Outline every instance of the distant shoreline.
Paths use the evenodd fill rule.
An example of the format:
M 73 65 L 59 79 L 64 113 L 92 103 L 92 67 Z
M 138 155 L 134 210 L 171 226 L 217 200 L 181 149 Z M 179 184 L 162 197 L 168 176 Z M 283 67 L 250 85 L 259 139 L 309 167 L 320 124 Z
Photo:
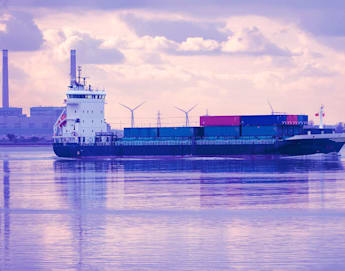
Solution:
M 6 148 L 6 146 L 10 147 L 19 146 L 52 146 L 52 143 L 48 143 L 26 142 L 28 143 L 24 142 L 20 142 L 16 143 L 10 142 L 0 142 L 0 146 L 5 146 Z

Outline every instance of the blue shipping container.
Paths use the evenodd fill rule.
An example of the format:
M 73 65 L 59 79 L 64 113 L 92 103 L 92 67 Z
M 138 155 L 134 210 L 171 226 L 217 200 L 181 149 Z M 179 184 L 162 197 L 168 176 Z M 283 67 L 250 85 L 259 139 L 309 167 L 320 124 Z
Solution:
M 211 137 L 218 136 L 240 136 L 240 127 L 238 126 L 207 126 L 205 127 L 204 128 L 204 136 L 213 136 Z
M 303 125 L 307 125 L 308 123 L 308 115 L 298 115 L 298 122 L 302 124 Z
M 284 136 L 290 136 L 303 134 L 303 126 L 301 125 L 285 125 L 287 126 L 282 126 L 281 129 L 282 133 L 280 133 Z
M 281 134 L 281 128 L 276 126 L 242 126 L 242 136 L 280 136 Z
M 130 138 L 135 137 L 157 137 L 158 133 L 157 132 L 157 128 L 124 128 L 124 137 Z
M 199 131 L 196 129 L 194 129 L 198 127 L 162 127 L 164 128 L 159 128 L 159 136 L 162 137 L 186 137 L 197 136 L 195 132 Z
M 285 115 L 253 115 L 251 116 L 241 116 L 241 124 L 245 126 L 258 126 L 258 125 L 262 126 L 266 126 L 281 125 L 285 122 L 286 123 L 287 116 Z

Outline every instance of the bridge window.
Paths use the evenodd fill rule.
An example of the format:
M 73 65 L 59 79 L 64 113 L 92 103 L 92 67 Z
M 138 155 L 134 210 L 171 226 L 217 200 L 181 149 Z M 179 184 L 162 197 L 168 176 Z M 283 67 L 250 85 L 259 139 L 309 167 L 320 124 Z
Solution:
M 69 98 L 87 98 L 87 95 L 83 94 L 70 94 L 66 96 Z

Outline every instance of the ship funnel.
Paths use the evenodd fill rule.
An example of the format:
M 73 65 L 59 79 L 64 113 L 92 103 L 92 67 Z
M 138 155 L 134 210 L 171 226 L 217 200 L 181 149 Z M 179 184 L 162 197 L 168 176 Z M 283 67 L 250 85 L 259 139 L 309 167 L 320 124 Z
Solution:
M 3 53 L 2 78 L 2 107 L 4 108 L 8 108 L 9 106 L 9 96 L 8 77 L 8 50 L 4 48 Z
M 76 50 L 74 49 L 73 48 L 70 52 L 70 75 L 71 85 L 73 86 L 75 84 L 76 80 Z

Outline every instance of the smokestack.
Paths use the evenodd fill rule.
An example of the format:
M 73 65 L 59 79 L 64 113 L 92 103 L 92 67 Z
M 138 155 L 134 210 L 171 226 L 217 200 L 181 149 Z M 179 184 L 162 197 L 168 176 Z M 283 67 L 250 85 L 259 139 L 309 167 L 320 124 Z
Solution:
M 73 48 L 70 52 L 70 73 L 71 85 L 73 86 L 75 84 L 76 80 L 76 50 L 74 49 Z
M 3 49 L 3 56 L 2 75 L 2 107 L 4 108 L 8 108 L 9 106 L 9 98 L 8 79 L 8 51 L 7 49 Z

